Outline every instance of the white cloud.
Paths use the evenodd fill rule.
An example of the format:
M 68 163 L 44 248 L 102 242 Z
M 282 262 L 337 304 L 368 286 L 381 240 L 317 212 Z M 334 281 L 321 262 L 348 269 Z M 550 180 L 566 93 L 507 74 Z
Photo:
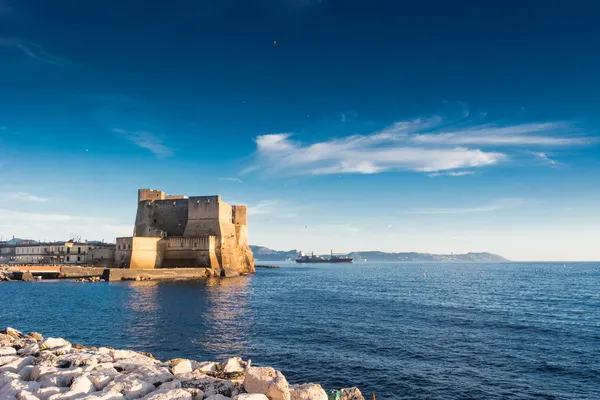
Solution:
M 460 208 L 441 208 L 419 209 L 412 210 L 405 212 L 408 214 L 433 215 L 444 214 L 463 214 L 484 213 L 497 211 L 516 206 L 522 202 L 522 200 L 517 198 L 508 198 L 496 200 L 484 205 L 476 207 Z
M 476 172 L 472 171 L 452 171 L 450 172 L 437 172 L 428 174 L 428 176 L 432 177 L 445 176 L 450 176 L 454 177 L 472 175 Z
M 58 66 L 68 66 L 73 64 L 69 61 L 55 56 L 47 52 L 39 45 L 33 42 L 21 38 L 11 37 L 0 37 L 0 47 L 3 47 L 15 50 L 31 58 L 41 62 Z
M 112 131 L 122 135 L 135 144 L 140 147 L 149 150 L 159 158 L 168 157 L 173 155 L 173 150 L 163 144 L 160 138 L 152 133 L 147 131 L 130 131 L 118 128 L 113 128 Z
M 242 180 L 240 178 L 226 177 L 220 177 L 217 179 L 224 181 L 234 182 L 238 183 L 242 183 Z
M 42 203 L 50 201 L 52 199 L 49 197 L 41 197 L 29 194 L 30 193 L 22 192 L 18 192 L 14 193 L 10 193 L 4 196 L 5 199 L 12 200 L 25 201 Z
M 21 212 L 12 210 L 0 209 L 0 219 L 4 221 L 38 222 L 40 223 L 49 222 L 62 222 L 71 221 L 74 217 L 67 215 L 63 214 L 43 213 L 33 213 Z
M 247 215 L 264 215 L 273 213 L 275 211 L 275 207 L 279 204 L 279 200 L 263 200 L 255 205 L 249 205 L 247 209 Z
M 395 170 L 403 170 L 438 173 L 447 171 L 449 176 L 460 176 L 472 173 L 473 169 L 497 164 L 508 158 L 511 148 L 542 145 L 560 147 L 585 144 L 590 138 L 572 135 L 577 132 L 569 124 L 562 122 L 521 124 L 505 126 L 486 124 L 464 126 L 464 121 L 446 123 L 443 118 L 436 116 L 397 122 L 379 131 L 365 135 L 353 135 L 310 144 L 294 140 L 291 133 L 281 133 L 267 134 L 256 137 L 256 162 L 243 173 L 262 168 L 264 172 L 288 175 L 312 174 L 319 175 L 349 173 L 372 174 Z M 492 150 L 484 150 L 465 146 L 497 147 Z
M 543 152 L 534 152 L 533 154 L 538 157 L 545 162 L 552 165 L 557 165 L 560 164 L 556 161 L 551 159 Z

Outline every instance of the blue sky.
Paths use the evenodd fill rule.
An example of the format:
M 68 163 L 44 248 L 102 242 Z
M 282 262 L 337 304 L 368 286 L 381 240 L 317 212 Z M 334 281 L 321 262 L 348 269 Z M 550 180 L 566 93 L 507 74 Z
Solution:
M 600 215 L 600 75 L 600 28 L 596 20 L 600 7 L 592 2 L 519 1 L 489 2 L 321 0 L 192 1 L 0 0 L 0 235 L 59 240 L 74 235 L 90 239 L 114 240 L 114 236 L 130 234 L 134 220 L 137 188 L 148 187 L 186 195 L 221 194 L 226 201 L 249 205 L 251 243 L 282 249 L 293 248 L 316 252 L 365 250 L 440 252 L 492 251 L 516 260 L 600 260 Z

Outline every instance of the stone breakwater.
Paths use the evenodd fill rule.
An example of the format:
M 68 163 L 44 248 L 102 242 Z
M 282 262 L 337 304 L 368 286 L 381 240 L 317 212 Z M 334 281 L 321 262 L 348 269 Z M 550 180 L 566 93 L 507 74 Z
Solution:
M 163 362 L 155 359 L 151 354 L 127 350 L 116 350 L 109 347 L 87 347 L 69 342 L 61 338 L 44 338 L 41 334 L 33 332 L 25 335 L 14 329 L 8 328 L 0 333 L 0 400 L 64 400 L 85 399 L 108 400 L 138 399 L 153 400 L 309 400 L 365 400 L 357 388 L 342 389 L 326 392 L 319 384 L 290 385 L 282 373 L 269 367 L 256 367 L 240 358 L 231 358 L 222 363 L 175 359 Z

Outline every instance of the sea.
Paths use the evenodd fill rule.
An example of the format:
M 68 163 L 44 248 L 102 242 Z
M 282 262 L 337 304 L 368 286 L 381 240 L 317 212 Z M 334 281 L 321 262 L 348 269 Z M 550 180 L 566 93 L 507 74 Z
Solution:
M 0 283 L 0 326 L 11 326 L 24 332 L 37 331 L 48 337 L 64 337 L 72 342 L 93 346 L 105 345 L 150 352 L 162 360 L 181 357 L 199 360 L 223 360 L 237 355 L 252 360 L 252 365 L 272 366 L 282 371 L 291 383 L 315 382 L 328 389 L 358 386 L 368 400 L 374 392 L 377 399 L 600 399 L 600 263 L 372 263 L 299 265 L 284 261 L 279 269 L 257 269 L 256 275 L 220 280 L 199 281 L 86 283 L 51 281 L 24 283 Z

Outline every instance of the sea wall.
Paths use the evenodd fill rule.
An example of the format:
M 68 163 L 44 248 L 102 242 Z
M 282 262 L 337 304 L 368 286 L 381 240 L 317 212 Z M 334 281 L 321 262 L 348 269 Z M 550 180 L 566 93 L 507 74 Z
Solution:
M 41 334 L 33 332 L 26 335 L 12 328 L 6 328 L 0 335 L 0 399 L 49 400 L 85 399 L 108 400 L 142 399 L 149 400 L 166 400 L 170 399 L 191 400 L 324 400 L 332 399 L 347 400 L 365 400 L 357 388 L 325 391 L 319 384 L 290 385 L 282 373 L 272 368 L 252 366 L 250 360 L 245 361 L 240 358 L 231 358 L 223 362 L 199 361 L 177 358 L 166 361 L 157 360 L 151 354 L 126 350 L 118 350 L 108 347 L 88 347 L 78 344 L 73 344 L 62 338 L 44 338 Z

